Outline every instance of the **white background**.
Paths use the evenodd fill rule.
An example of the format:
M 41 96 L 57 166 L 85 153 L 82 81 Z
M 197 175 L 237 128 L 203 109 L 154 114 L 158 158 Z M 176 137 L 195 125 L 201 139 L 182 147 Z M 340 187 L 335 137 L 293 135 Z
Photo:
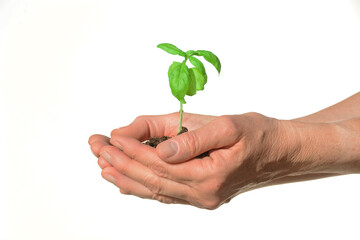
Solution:
M 116 187 L 101 178 L 97 160 L 91 153 L 87 141 L 90 134 L 99 133 L 108 135 L 112 129 L 129 124 L 138 115 L 168 113 L 178 111 L 178 102 L 171 94 L 167 78 L 168 66 L 180 57 L 170 55 L 155 47 L 158 43 L 169 42 L 184 50 L 203 49 L 212 51 L 220 58 L 223 68 L 219 78 L 212 65 L 206 64 L 209 79 L 204 91 L 192 97 L 187 97 L 186 112 L 217 115 L 236 114 L 253 111 L 281 119 L 289 119 L 309 114 L 333 104 L 359 91 L 360 80 L 360 1 L 342 0 L 301 0 L 206 1 L 186 0 L 178 1 L 142 0 L 134 1 L 28 0 L 16 1 L 2 0 L 0 7 L 0 239 L 174 239 L 360 239 L 360 176 L 352 175 L 264 188 L 240 195 L 214 212 L 181 205 L 165 205 L 157 202 L 121 195 Z

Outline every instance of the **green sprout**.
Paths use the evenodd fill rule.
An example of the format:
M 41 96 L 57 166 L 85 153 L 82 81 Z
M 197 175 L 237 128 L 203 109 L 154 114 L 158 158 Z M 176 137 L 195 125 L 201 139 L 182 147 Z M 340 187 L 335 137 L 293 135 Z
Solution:
M 199 91 L 204 90 L 204 86 L 207 82 L 207 76 L 204 65 L 199 59 L 193 56 L 201 56 L 215 67 L 219 75 L 221 70 L 221 65 L 220 61 L 216 55 L 209 51 L 201 50 L 196 51 L 192 50 L 185 52 L 173 45 L 168 43 L 160 43 L 157 47 L 173 55 L 179 55 L 185 58 L 183 62 L 178 62 L 174 61 L 170 66 L 168 72 L 169 82 L 172 94 L 180 101 L 180 114 L 178 134 L 181 132 L 182 128 L 183 106 L 186 103 L 185 98 L 186 95 L 191 96 L 195 95 Z M 194 67 L 189 69 L 186 64 L 188 59 Z

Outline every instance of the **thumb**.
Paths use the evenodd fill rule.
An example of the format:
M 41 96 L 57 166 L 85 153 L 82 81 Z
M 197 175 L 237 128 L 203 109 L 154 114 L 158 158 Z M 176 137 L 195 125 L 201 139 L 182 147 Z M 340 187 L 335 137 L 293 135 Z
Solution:
M 184 162 L 196 157 L 205 152 L 210 150 L 219 148 L 227 146 L 234 144 L 237 140 L 239 135 L 239 129 L 237 129 L 235 124 L 230 123 L 229 119 L 224 120 L 224 117 L 218 117 L 212 121 L 208 124 L 198 129 L 191 131 L 183 133 L 182 134 L 165 141 L 161 143 L 157 146 L 156 150 L 160 158 L 167 162 L 172 163 L 177 163 Z

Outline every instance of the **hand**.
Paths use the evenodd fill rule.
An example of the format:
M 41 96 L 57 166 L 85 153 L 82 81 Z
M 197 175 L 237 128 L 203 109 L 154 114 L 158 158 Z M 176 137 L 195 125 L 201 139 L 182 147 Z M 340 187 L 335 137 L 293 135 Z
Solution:
M 188 127 L 190 131 L 165 142 L 159 145 L 157 149 L 144 145 L 140 142 L 151 136 L 174 135 L 177 129 L 178 114 L 171 114 L 163 116 L 146 116 L 138 118 L 131 125 L 113 131 L 110 142 L 123 151 L 111 146 L 104 146 L 101 150 L 101 156 L 108 160 L 117 171 L 117 176 L 125 177 L 129 180 L 114 182 L 122 192 L 142 197 L 155 199 L 165 202 L 185 203 L 204 208 L 213 209 L 240 193 L 271 184 L 271 180 L 276 180 L 292 173 L 288 160 L 296 156 L 297 149 L 296 138 L 284 129 L 291 127 L 284 122 L 254 113 L 248 114 L 216 117 L 188 114 L 184 114 L 183 126 Z M 166 149 L 168 144 L 177 146 L 179 151 L 170 157 L 166 158 L 168 152 Z M 210 149 L 210 156 L 201 159 L 197 158 L 192 158 Z
M 170 198 L 166 196 L 156 196 L 147 189 L 140 185 L 135 181 L 118 172 L 114 167 L 103 158 L 100 154 L 101 149 L 106 146 L 111 150 L 119 153 L 117 148 L 111 147 L 110 140 L 108 137 L 99 134 L 95 134 L 90 137 L 88 142 L 94 155 L 98 158 L 98 163 L 102 169 L 102 177 L 120 187 L 120 192 L 124 194 L 133 194 L 143 198 L 150 198 L 158 200 L 165 203 L 178 203 L 189 204 L 181 199 Z M 151 116 L 152 119 L 156 121 L 150 123 L 151 127 L 146 126 L 147 122 L 145 117 L 138 117 L 129 127 L 121 128 L 121 133 L 129 136 L 133 136 L 143 140 L 147 139 L 151 136 L 170 135 L 176 134 L 178 126 L 174 126 L 178 120 L 178 116 L 172 114 L 161 116 Z M 187 125 L 189 129 L 196 128 L 210 121 L 214 117 L 208 116 L 203 117 L 201 121 L 197 117 L 201 115 L 192 114 L 192 118 L 187 118 Z M 174 125 L 170 127 L 165 125 L 168 121 L 172 121 Z M 156 129 L 160 129 L 164 129 L 164 133 L 160 133 L 158 134 Z M 133 193 L 125 189 L 132 189 Z M 112 132 L 116 132 L 120 129 L 118 129 Z M 146 131 L 148 130 L 152 133 Z
M 97 158 L 98 156 L 98 164 L 102 170 L 102 175 L 106 180 L 115 184 L 119 186 L 124 186 L 125 188 L 129 188 L 129 186 L 138 184 L 133 180 L 132 180 L 121 174 L 110 164 L 106 160 L 100 156 L 101 149 L 105 146 L 111 146 L 110 142 L 110 138 L 98 134 L 94 134 L 89 138 L 89 142 L 92 151 Z M 335 176 L 340 175 L 338 174 L 314 173 L 316 174 L 303 174 L 295 176 L 289 176 L 281 178 L 271 180 L 267 185 L 273 185 L 294 182 L 312 180 L 320 178 Z M 167 202 L 171 203 L 171 200 L 175 199 L 160 198 L 163 202 Z M 146 190 L 145 191 L 150 195 L 146 196 L 143 196 L 143 198 L 149 198 L 153 195 L 153 194 Z M 150 198 L 156 199 L 159 197 L 154 196 Z M 126 187 L 125 184 L 131 182 Z M 230 198 L 225 202 L 229 202 L 231 198 Z M 126 193 L 122 189 L 121 192 Z M 189 204 L 185 202 L 181 203 Z M 125 181 L 122 180 L 125 179 Z
M 90 136 L 89 142 L 101 168 L 103 177 L 120 188 L 120 192 L 146 198 L 152 198 L 163 202 L 192 204 L 196 206 L 212 209 L 217 207 L 239 193 L 264 186 L 300 181 L 360 172 L 360 153 L 359 148 L 360 130 L 357 103 L 360 95 L 356 94 L 342 102 L 311 115 L 290 121 L 282 121 L 271 119 L 256 113 L 218 117 L 189 114 L 184 114 L 184 124 L 190 131 L 165 142 L 154 149 L 139 143 L 150 137 L 166 135 L 176 135 L 178 118 L 177 113 L 160 116 L 143 116 L 138 118 L 130 125 L 113 131 L 111 140 L 105 136 L 99 135 Z M 210 149 L 210 156 L 203 159 L 194 157 Z M 118 147 L 113 147 L 110 142 Z M 171 149 L 176 150 L 171 154 Z

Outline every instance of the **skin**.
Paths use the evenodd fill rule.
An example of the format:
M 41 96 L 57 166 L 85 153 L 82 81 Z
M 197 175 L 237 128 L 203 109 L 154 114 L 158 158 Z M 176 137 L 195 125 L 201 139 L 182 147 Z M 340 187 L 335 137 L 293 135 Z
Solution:
M 184 113 L 183 124 L 189 131 L 162 143 L 155 149 L 140 143 L 150 137 L 167 135 L 172 137 L 177 131 L 178 113 L 154 116 L 140 116 L 129 125 L 112 131 L 111 138 L 97 134 L 90 137 L 89 142 L 92 151 L 98 158 L 98 163 L 102 170 L 102 177 L 117 186 L 122 194 L 129 194 L 144 198 L 157 200 L 164 203 L 174 203 L 189 204 L 200 208 L 215 209 L 241 193 L 262 187 L 280 184 L 354 173 L 360 173 L 360 106 L 360 92 L 341 102 L 323 110 L 305 117 L 291 120 L 281 120 L 267 117 L 257 113 L 248 113 L 239 115 L 211 116 Z M 210 151 L 209 156 L 201 159 L 195 157 L 206 151 Z M 175 146 L 176 154 L 169 156 L 170 146 Z

